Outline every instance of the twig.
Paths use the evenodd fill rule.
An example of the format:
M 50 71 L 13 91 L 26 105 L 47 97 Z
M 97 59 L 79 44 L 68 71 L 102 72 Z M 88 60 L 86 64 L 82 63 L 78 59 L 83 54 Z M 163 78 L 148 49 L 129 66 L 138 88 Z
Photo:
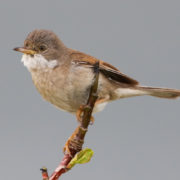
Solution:
M 59 177 L 64 173 L 68 171 L 67 166 L 71 160 L 72 160 L 76 153 L 77 153 L 80 151 L 81 151 L 85 136 L 87 132 L 88 127 L 90 122 L 92 112 L 96 101 L 98 97 L 97 93 L 99 76 L 99 62 L 97 62 L 94 66 L 95 77 L 93 78 L 95 79 L 93 84 L 91 87 L 87 103 L 82 109 L 82 120 L 80 124 L 76 129 L 72 135 L 67 142 L 68 147 L 68 151 L 66 151 L 64 157 L 57 168 L 56 169 L 50 177 L 48 177 L 47 168 L 45 172 L 41 169 L 42 171 L 43 180 L 58 180 Z M 46 173 L 46 177 L 45 175 Z
M 48 171 L 47 173 L 47 168 L 44 167 L 40 169 L 42 173 L 42 176 L 43 180 L 49 180 Z

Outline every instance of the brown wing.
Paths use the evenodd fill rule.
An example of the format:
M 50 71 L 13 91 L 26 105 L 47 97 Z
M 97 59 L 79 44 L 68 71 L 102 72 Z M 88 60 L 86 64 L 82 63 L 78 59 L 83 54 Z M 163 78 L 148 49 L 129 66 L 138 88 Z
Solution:
M 139 82 L 127 76 L 119 71 L 118 69 L 111 65 L 107 63 L 97 59 L 93 57 L 77 51 L 74 51 L 71 55 L 72 61 L 80 65 L 85 65 L 91 67 L 93 67 L 96 62 L 99 61 L 100 63 L 100 72 L 105 76 L 108 78 L 117 82 L 123 83 L 131 85 L 137 85 L 138 83 Z

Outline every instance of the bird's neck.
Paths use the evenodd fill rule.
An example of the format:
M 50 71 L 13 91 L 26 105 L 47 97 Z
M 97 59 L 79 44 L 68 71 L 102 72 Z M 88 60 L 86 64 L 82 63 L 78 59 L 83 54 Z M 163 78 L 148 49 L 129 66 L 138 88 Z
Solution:
M 59 61 L 55 59 L 53 60 L 48 60 L 40 54 L 36 54 L 32 56 L 30 55 L 24 54 L 22 57 L 21 61 L 23 62 L 24 66 L 28 67 L 27 68 L 30 72 L 35 71 L 47 71 L 53 69 L 58 66 L 59 62 Z

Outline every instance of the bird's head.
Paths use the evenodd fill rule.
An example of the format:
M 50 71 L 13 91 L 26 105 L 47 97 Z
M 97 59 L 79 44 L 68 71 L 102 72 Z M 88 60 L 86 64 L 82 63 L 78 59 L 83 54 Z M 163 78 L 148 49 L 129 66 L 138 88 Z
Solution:
M 24 54 L 22 60 L 25 66 L 27 66 L 29 70 L 29 68 L 39 68 L 47 66 L 51 66 L 50 67 L 55 65 L 55 59 L 58 63 L 58 59 L 68 50 L 66 50 L 67 48 L 57 36 L 56 34 L 51 31 L 47 30 L 35 30 L 30 33 L 29 34 L 25 40 L 24 43 L 23 47 L 14 48 L 15 51 L 18 51 L 23 53 Z

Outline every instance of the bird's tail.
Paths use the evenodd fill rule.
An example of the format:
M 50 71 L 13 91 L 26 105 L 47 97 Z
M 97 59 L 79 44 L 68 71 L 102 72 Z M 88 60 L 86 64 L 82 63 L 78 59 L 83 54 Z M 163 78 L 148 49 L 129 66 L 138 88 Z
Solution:
M 174 99 L 180 97 L 180 90 L 174 89 L 163 88 L 151 87 L 141 86 L 137 86 L 137 89 L 141 91 L 143 93 L 145 94 L 143 95 L 148 95 L 156 97 L 163 98 Z
M 180 90 L 173 89 L 161 88 L 154 87 L 138 86 L 133 86 L 135 87 L 127 88 L 120 88 L 116 89 L 115 94 L 116 92 L 116 97 L 119 98 L 123 98 L 135 96 L 149 95 L 152 96 L 162 98 L 174 99 L 178 97 L 180 97 Z

